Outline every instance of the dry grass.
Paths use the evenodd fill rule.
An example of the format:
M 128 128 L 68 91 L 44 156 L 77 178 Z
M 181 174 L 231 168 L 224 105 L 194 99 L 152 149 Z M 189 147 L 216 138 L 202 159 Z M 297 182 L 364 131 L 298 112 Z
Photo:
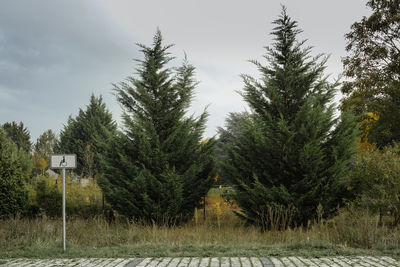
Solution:
M 392 228 L 378 225 L 378 217 L 352 209 L 344 210 L 333 220 L 316 222 L 306 227 L 299 227 L 282 231 L 272 231 L 262 232 L 256 227 L 245 227 L 231 211 L 239 209 L 234 205 L 229 205 L 217 194 L 211 195 L 207 199 L 206 221 L 203 217 L 203 210 L 198 210 L 194 219 L 185 225 L 171 228 L 154 226 L 144 226 L 127 222 L 121 219 L 109 225 L 103 218 L 86 219 L 72 219 L 67 222 L 67 234 L 68 246 L 77 250 L 82 247 L 99 248 L 120 247 L 114 254 L 132 253 L 134 247 L 139 255 L 150 255 L 161 256 L 165 254 L 188 255 L 205 255 L 203 253 L 223 255 L 239 254 L 243 255 L 267 253 L 279 253 L 288 247 L 297 252 L 303 248 L 311 247 L 313 251 L 319 248 L 330 250 L 335 254 L 337 249 L 355 248 L 374 249 L 395 254 L 400 254 L 400 227 Z M 26 249 L 35 255 L 41 250 L 59 248 L 61 241 L 61 220 L 53 220 L 45 218 L 38 219 L 12 219 L 0 221 L 0 250 L 4 253 Z M 125 252 L 125 248 L 130 248 L 131 252 Z M 81 255 L 77 251 L 75 255 Z

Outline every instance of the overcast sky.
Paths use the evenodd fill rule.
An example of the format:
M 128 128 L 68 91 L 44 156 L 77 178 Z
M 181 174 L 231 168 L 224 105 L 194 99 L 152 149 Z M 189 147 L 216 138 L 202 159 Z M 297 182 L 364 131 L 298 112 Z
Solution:
M 112 93 L 112 83 L 118 83 L 133 74 L 135 66 L 134 58 L 142 58 L 135 43 L 150 45 L 157 26 L 161 29 L 166 44 L 176 44 L 170 51 L 176 58 L 173 63 L 179 65 L 185 53 L 196 68 L 197 78 L 200 82 L 196 90 L 196 95 L 191 112 L 199 115 L 208 104 L 209 115 L 205 136 L 214 136 L 218 126 L 223 126 L 225 118 L 229 112 L 242 111 L 247 108 L 237 91 L 242 90 L 243 84 L 239 75 L 243 73 L 258 77 L 257 70 L 247 60 L 254 59 L 262 61 L 262 56 L 265 52 L 264 47 L 271 44 L 272 21 L 281 13 L 281 4 L 286 5 L 288 14 L 299 23 L 299 27 L 304 31 L 300 38 L 309 40 L 306 44 L 314 47 L 313 52 L 330 54 L 326 73 L 336 77 L 342 72 L 341 58 L 346 55 L 344 34 L 350 31 L 350 25 L 371 13 L 365 7 L 366 0 L 302 0 L 170 0 L 148 1 L 124 0 L 34 0 L 0 0 L 0 122 L 21 121 L 27 126 L 33 141 L 45 130 L 51 129 L 58 133 L 67 121 L 69 115 L 76 116 L 80 108 L 85 109 L 91 94 L 102 95 L 115 120 L 120 123 L 121 109 Z

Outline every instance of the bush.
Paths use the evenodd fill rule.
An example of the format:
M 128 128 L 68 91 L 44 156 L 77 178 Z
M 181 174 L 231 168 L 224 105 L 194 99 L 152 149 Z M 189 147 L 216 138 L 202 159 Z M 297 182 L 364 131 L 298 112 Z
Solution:
M 0 218 L 5 218 L 13 215 L 14 216 L 19 213 L 24 213 L 28 203 L 28 193 L 24 183 L 24 175 L 27 167 L 29 164 L 25 161 L 27 160 L 26 153 L 18 149 L 16 145 L 8 140 L 2 128 L 0 126 Z
M 388 146 L 381 150 L 371 145 L 363 148 L 357 156 L 351 170 L 346 178 L 345 183 L 348 189 L 355 197 L 355 204 L 366 207 L 376 214 L 380 213 L 380 223 L 384 215 L 390 215 L 392 218 L 392 223 L 395 225 L 400 224 L 400 144 L 395 144 L 392 146 Z
M 66 177 L 66 213 L 68 217 L 76 217 L 87 218 L 96 216 L 102 214 L 102 195 L 99 187 L 93 179 L 90 179 L 88 184 L 85 186 L 74 182 L 70 177 Z M 27 216 L 34 217 L 41 214 L 41 212 L 50 217 L 58 217 L 62 215 L 62 179 L 58 178 L 57 180 L 44 176 L 40 176 L 29 185 L 29 189 L 30 207 Z
M 37 199 L 38 207 L 45 212 L 46 215 L 50 217 L 57 217 L 62 215 L 61 207 L 62 205 L 62 194 L 58 189 L 56 185 L 51 185 L 46 182 L 46 180 L 39 180 L 36 187 L 37 193 Z

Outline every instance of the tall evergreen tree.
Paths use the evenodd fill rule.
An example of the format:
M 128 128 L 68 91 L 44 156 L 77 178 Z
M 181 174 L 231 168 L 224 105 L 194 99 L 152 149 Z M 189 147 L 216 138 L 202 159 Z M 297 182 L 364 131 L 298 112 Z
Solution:
M 187 221 L 192 217 L 195 207 L 199 207 L 201 198 L 207 193 L 211 186 L 214 175 L 214 166 L 213 151 L 215 142 L 212 138 L 205 142 L 201 142 L 207 116 L 206 111 L 197 118 L 185 116 L 191 102 L 197 83 L 194 78 L 194 67 L 184 60 L 183 65 L 177 68 L 167 67 L 172 58 L 167 51 L 172 45 L 163 46 L 161 33 L 157 30 L 151 47 L 139 44 L 141 51 L 144 55 L 144 60 L 138 60 L 137 77 L 129 77 L 127 81 L 115 86 L 116 97 L 124 109 L 123 119 L 124 125 L 124 132 L 120 134 L 108 144 L 109 148 L 103 159 L 105 176 L 99 181 L 107 200 L 115 210 L 133 220 L 148 223 L 171 225 Z
M 253 60 L 262 77 L 258 80 L 247 75 L 242 75 L 245 85 L 242 95 L 253 111 L 252 119 L 246 123 L 245 128 L 229 150 L 229 159 L 225 167 L 235 183 L 235 198 L 242 210 L 241 216 L 250 223 L 259 224 L 264 231 L 271 226 L 269 208 L 278 206 L 295 207 L 294 224 L 305 224 L 316 215 L 316 208 L 321 203 L 327 216 L 332 214 L 346 192 L 340 185 L 339 180 L 345 172 L 351 157 L 355 151 L 356 125 L 352 115 L 344 114 L 339 118 L 334 118 L 334 107 L 332 103 L 337 84 L 330 84 L 323 75 L 326 60 L 324 56 L 311 57 L 311 47 L 303 48 L 304 42 L 297 41 L 297 36 L 301 31 L 297 26 L 297 22 L 290 19 L 284 7 L 280 17 L 272 23 L 276 25 L 272 33 L 275 41 L 271 47 L 267 47 L 267 66 Z
M 231 112 L 225 120 L 225 128 L 219 127 L 217 131 L 219 136 L 216 147 L 216 157 L 218 161 L 217 169 L 218 175 L 218 179 L 217 184 L 222 185 L 230 185 L 231 183 L 230 174 L 225 172 L 224 164 L 228 158 L 228 153 L 230 146 L 234 144 L 236 140 L 241 134 L 245 128 L 247 123 L 251 120 L 251 115 L 247 112 L 240 112 L 242 113 Z
M 53 154 L 55 145 L 56 145 L 57 141 L 57 139 L 55 135 L 51 129 L 49 129 L 41 134 L 37 140 L 34 146 L 35 151 L 39 154 L 39 156 L 46 160 L 48 164 L 50 159 L 51 154 Z
M 100 171 L 99 160 L 98 155 L 103 153 L 103 146 L 101 144 L 111 135 L 116 134 L 116 124 L 101 97 L 96 97 L 92 94 L 89 103 L 85 110 L 80 109 L 77 117 L 75 118 L 69 117 L 67 124 L 61 132 L 59 141 L 56 145 L 54 149 L 57 153 L 73 153 L 77 155 L 77 167 L 76 172 L 84 176 L 88 176 L 92 177 L 98 175 Z
M 15 121 L 12 122 L 3 124 L 3 128 L 6 133 L 7 138 L 13 142 L 17 145 L 19 149 L 23 149 L 24 151 L 29 153 L 31 152 L 32 144 L 30 140 L 30 134 L 28 130 L 21 121 L 18 125 Z

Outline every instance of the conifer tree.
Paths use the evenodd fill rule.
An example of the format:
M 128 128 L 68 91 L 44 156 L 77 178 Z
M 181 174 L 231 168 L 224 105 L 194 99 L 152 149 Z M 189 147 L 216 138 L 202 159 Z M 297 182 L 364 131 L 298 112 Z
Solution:
M 49 163 L 51 154 L 53 154 L 54 148 L 57 142 L 57 139 L 54 133 L 51 129 L 49 129 L 41 134 L 37 140 L 34 146 L 34 150 L 37 152 L 39 156 L 45 159 L 47 163 Z
M 243 211 L 239 215 L 250 223 L 258 224 L 264 230 L 271 228 L 271 211 L 275 207 L 294 207 L 293 224 L 304 224 L 315 217 L 317 205 L 322 204 L 326 216 L 331 215 L 344 196 L 345 190 L 340 184 L 339 180 L 345 172 L 350 159 L 355 150 L 356 128 L 354 118 L 349 114 L 343 114 L 338 118 L 334 118 L 334 105 L 331 104 L 336 90 L 337 83 L 330 84 L 323 75 L 327 58 L 322 55 L 311 58 L 311 47 L 304 48 L 304 43 L 296 39 L 301 30 L 297 26 L 297 22 L 290 19 L 284 7 L 280 17 L 272 23 L 276 26 L 272 33 L 275 41 L 271 47 L 266 47 L 267 52 L 264 57 L 268 64 L 264 65 L 256 61 L 252 61 L 258 68 L 261 78 L 258 80 L 248 75 L 243 75 L 244 87 L 242 95 L 252 110 L 252 119 L 247 121 L 242 134 L 238 137 L 229 150 L 229 158 L 225 166 L 235 185 L 234 197 Z
M 80 109 L 77 117 L 75 118 L 69 117 L 68 121 L 61 132 L 59 142 L 55 145 L 54 149 L 56 153 L 72 153 L 77 155 L 77 167 L 76 171 L 79 175 L 92 177 L 98 175 L 100 170 L 98 155 L 103 153 L 103 146 L 100 145 L 111 135 L 116 134 L 116 124 L 112 117 L 112 115 L 103 101 L 102 97 L 95 97 L 92 93 L 88 107 L 84 110 Z
M 0 204 L 0 219 L 13 215 L 15 216 L 18 213 L 23 213 L 26 209 L 28 202 L 28 192 L 24 183 L 24 178 L 26 170 L 27 153 L 21 149 L 18 149 L 17 145 L 9 140 L 8 139 L 4 130 L 0 126 Z
M 10 123 L 9 122 L 5 123 L 2 127 L 5 132 L 8 139 L 13 142 L 18 146 L 18 149 L 22 149 L 26 152 L 30 153 L 31 152 L 32 144 L 30 140 L 30 134 L 28 130 L 24 125 L 22 121 L 18 124 L 14 121 Z
M 129 77 L 126 82 L 121 83 L 114 88 L 117 98 L 124 110 L 123 118 L 124 130 L 108 144 L 108 152 L 103 156 L 104 171 L 105 175 L 99 182 L 107 200 L 115 210 L 133 220 L 147 224 L 172 225 L 187 221 L 192 217 L 195 207 L 200 207 L 201 197 L 205 195 L 211 187 L 214 176 L 214 164 L 213 153 L 215 142 L 212 138 L 202 142 L 202 137 L 205 127 L 207 112 L 202 113 L 198 118 L 185 116 L 190 105 L 197 83 L 194 78 L 194 67 L 187 62 L 186 57 L 181 66 L 177 68 L 173 68 L 168 65 L 172 59 L 168 51 L 171 45 L 163 46 L 161 32 L 158 30 L 154 37 L 153 43 L 151 47 L 139 44 L 140 50 L 144 55 L 144 60 L 138 60 L 137 77 Z

